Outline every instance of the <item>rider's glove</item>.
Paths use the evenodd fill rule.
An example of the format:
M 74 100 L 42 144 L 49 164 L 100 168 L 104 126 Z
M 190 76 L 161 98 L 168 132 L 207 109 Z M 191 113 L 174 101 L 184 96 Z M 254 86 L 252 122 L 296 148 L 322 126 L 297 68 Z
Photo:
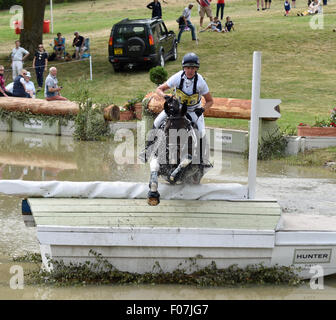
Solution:
M 198 116 L 196 117 L 200 117 L 204 112 L 205 111 L 204 108 L 200 107 L 202 108 L 198 108 L 195 110 L 195 114 Z

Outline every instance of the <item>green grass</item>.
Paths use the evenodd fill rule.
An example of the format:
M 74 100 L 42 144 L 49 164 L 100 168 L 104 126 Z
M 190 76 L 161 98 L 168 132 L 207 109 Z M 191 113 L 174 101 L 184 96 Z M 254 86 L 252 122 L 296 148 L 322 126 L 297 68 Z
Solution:
M 332 33 L 336 14 L 336 3 L 332 2 L 325 7 L 323 17 L 324 29 L 311 30 L 309 22 L 311 17 L 297 17 L 296 13 L 305 9 L 307 1 L 299 1 L 289 17 L 284 17 L 283 1 L 273 1 L 271 10 L 257 12 L 255 0 L 232 0 L 225 5 L 225 16 L 230 15 L 235 24 L 235 31 L 227 34 L 207 33 L 198 33 L 199 44 L 192 42 L 190 33 L 184 33 L 179 48 L 179 57 L 177 61 L 167 63 L 166 67 L 169 76 L 181 69 L 181 56 L 190 51 L 194 51 L 200 56 L 201 66 L 199 71 L 206 79 L 213 96 L 246 99 L 251 98 L 252 59 L 253 51 L 262 51 L 262 65 L 261 98 L 278 98 L 282 99 L 281 108 L 280 128 L 295 127 L 301 122 L 313 123 L 316 117 L 325 118 L 329 116 L 329 111 L 335 104 L 334 92 L 336 71 L 333 64 L 336 60 L 335 43 L 336 33 Z M 113 24 L 125 17 L 134 18 L 150 17 L 151 13 L 142 0 L 134 0 L 131 5 L 115 0 L 99 0 L 94 3 L 88 2 L 54 4 L 54 34 L 61 31 L 66 37 L 67 49 L 72 51 L 70 45 L 73 38 L 73 31 L 77 30 L 85 36 L 89 36 L 91 40 L 91 51 L 93 62 L 93 81 L 89 83 L 92 98 L 96 102 L 121 104 L 141 93 L 146 93 L 155 89 L 155 85 L 150 82 L 148 72 L 139 70 L 115 74 L 108 60 L 107 45 L 110 31 Z M 88 61 L 84 62 L 56 64 L 59 70 L 58 79 L 64 87 L 63 95 L 73 100 L 83 78 L 89 78 Z M 9 67 L 8 55 L 17 36 L 9 26 L 10 15 L 8 10 L 0 12 L 1 63 Z M 169 29 L 178 31 L 175 20 L 189 1 L 176 1 L 171 0 L 168 5 L 163 4 L 163 17 Z M 221 119 L 206 119 L 207 125 L 247 130 L 248 122 L 243 120 Z M 199 18 L 195 6 L 192 13 L 192 22 L 199 30 Z M 50 43 L 55 35 L 45 34 L 43 44 L 51 51 Z M 49 7 L 47 5 L 45 18 L 50 19 Z
M 336 147 L 329 147 L 329 148 L 314 150 L 308 150 L 304 152 L 298 154 L 294 156 L 289 156 L 285 158 L 278 160 L 274 160 L 275 162 L 282 163 L 293 166 L 297 166 L 320 167 L 324 166 L 332 172 L 336 172 Z M 329 163 L 331 164 L 329 166 L 325 165 Z

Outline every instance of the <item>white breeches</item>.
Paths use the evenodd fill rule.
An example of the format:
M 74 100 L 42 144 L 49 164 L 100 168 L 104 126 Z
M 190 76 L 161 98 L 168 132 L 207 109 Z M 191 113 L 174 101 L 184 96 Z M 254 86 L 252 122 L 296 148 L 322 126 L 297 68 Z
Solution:
M 12 64 L 12 72 L 13 80 L 18 76 L 23 68 L 23 62 L 21 61 L 13 61 Z

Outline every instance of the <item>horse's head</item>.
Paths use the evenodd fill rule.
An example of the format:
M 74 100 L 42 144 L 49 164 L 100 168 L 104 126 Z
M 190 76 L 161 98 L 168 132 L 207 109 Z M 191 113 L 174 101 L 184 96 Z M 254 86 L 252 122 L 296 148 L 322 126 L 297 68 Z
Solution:
M 173 117 L 184 116 L 184 115 L 186 112 L 186 108 L 184 108 L 183 113 L 184 113 L 182 116 L 182 109 L 178 100 L 173 96 L 165 96 L 164 110 L 168 116 L 168 117 L 173 116 Z
M 168 117 L 167 122 L 168 129 L 169 128 L 179 129 L 182 128 L 186 128 L 188 121 L 186 117 L 187 113 L 187 107 L 185 103 L 181 105 L 179 101 L 173 96 L 166 96 L 165 98 L 164 109 Z

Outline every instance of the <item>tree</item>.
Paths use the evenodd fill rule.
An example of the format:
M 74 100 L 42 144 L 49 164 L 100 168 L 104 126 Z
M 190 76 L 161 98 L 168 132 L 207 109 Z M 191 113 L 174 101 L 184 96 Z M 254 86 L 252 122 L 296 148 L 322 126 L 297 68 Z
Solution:
M 33 0 L 35 1 L 27 0 L 22 0 L 23 9 L 23 13 L 24 29 L 21 30 L 20 38 L 21 46 L 30 52 L 31 58 L 36 51 L 39 44 L 42 43 L 43 37 L 43 27 L 45 8 L 47 0 Z

